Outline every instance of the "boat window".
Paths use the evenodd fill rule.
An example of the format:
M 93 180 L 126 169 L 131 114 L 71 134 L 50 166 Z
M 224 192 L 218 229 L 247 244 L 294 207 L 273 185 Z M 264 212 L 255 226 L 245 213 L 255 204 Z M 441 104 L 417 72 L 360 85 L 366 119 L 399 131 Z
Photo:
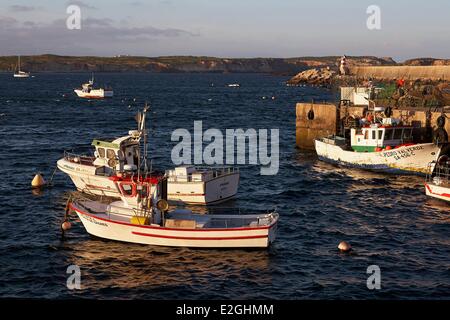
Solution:
M 403 139 L 410 139 L 412 136 L 412 129 L 404 129 L 403 132 Z
M 368 140 L 368 130 L 365 130 L 364 133 L 364 139 L 367 140 Z
M 110 159 L 115 159 L 115 154 L 114 150 L 110 149 L 107 149 L 107 158 Z
M 372 132 L 372 140 L 376 140 L 376 130 L 371 130 Z
M 121 193 L 125 196 L 126 196 L 130 197 L 134 195 L 134 188 L 133 184 L 129 183 L 122 183 L 118 186 L 120 186 Z
M 395 129 L 394 131 L 394 135 L 393 139 L 396 140 L 400 140 L 402 137 L 402 131 L 404 130 L 400 129 Z
M 382 140 L 383 134 L 383 130 L 378 130 L 378 140 Z
M 105 149 L 103 148 L 99 148 L 97 149 L 98 151 L 99 157 L 104 158 L 105 156 Z
M 387 140 L 392 140 L 392 138 L 393 130 L 391 129 L 385 129 L 385 134 L 384 139 Z

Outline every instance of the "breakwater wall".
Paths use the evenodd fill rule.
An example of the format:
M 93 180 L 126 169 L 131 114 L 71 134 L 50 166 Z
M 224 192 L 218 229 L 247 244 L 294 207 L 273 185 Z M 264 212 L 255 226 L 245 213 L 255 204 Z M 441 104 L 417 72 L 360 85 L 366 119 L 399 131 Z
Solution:
M 401 78 L 409 80 L 426 79 L 435 81 L 439 80 L 446 81 L 450 81 L 450 66 L 445 65 L 443 66 L 356 66 L 350 67 L 350 73 L 358 78 L 370 78 L 382 80 L 385 79 L 399 79 Z

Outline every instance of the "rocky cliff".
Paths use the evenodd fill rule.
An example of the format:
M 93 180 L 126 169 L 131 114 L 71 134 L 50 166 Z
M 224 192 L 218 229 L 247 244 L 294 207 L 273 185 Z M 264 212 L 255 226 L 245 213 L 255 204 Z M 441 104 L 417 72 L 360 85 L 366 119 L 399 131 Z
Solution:
M 224 58 L 193 56 L 140 57 L 129 56 L 107 57 L 87 57 L 43 55 L 35 56 L 22 56 L 22 69 L 33 72 L 215 72 L 224 73 L 233 72 L 256 73 L 271 73 L 293 75 L 312 67 L 323 68 L 327 67 L 336 68 L 340 57 L 336 56 L 320 57 L 274 58 Z M 391 58 L 363 57 L 348 57 L 349 64 L 368 65 L 385 65 L 396 64 Z M 0 72 L 11 72 L 15 69 L 17 62 L 17 56 L 2 56 L 0 60 Z

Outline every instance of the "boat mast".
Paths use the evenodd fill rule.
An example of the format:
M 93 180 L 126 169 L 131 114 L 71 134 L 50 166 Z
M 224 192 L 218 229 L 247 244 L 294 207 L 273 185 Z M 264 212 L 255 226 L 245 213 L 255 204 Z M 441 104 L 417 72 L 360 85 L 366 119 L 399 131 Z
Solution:
M 18 57 L 18 72 L 19 74 L 21 70 L 20 65 L 20 54 Z
M 149 108 L 149 107 L 146 101 L 145 106 L 143 112 L 143 119 L 142 130 L 144 134 L 144 146 L 143 150 L 144 156 L 143 154 L 144 167 L 144 171 L 147 176 L 148 171 L 147 156 L 148 147 L 147 145 L 148 143 L 146 125 L 145 121 L 146 119 L 146 114 Z

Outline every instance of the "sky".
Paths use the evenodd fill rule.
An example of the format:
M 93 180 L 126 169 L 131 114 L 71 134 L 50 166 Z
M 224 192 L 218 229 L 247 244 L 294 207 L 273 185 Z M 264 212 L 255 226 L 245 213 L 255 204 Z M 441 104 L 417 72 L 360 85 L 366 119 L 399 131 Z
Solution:
M 418 57 L 450 58 L 450 0 L 444 0 L 369 0 L 314 0 L 310 1 L 290 0 L 87 0 L 80 1 L 55 0 L 0 0 L 0 55 L 19 55 L 42 54 L 115 56 L 122 55 L 156 56 L 179 55 L 195 55 L 225 57 L 269 57 L 282 58 L 308 56 L 347 55 L 369 55 L 383 57 L 392 57 L 397 61 Z M 69 30 L 65 24 L 68 18 L 67 7 L 72 4 L 80 7 L 81 29 Z M 371 4 L 380 7 L 380 29 L 370 31 L 367 27 L 368 14 L 367 9 Z

